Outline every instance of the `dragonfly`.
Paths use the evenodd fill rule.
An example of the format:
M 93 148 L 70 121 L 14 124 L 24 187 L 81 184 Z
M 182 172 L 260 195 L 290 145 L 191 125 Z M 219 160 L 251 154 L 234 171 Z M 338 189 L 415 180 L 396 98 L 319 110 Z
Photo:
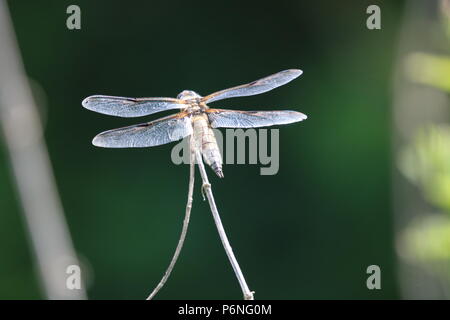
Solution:
M 249 83 L 222 90 L 205 96 L 201 96 L 193 90 L 183 90 L 176 98 L 164 97 L 134 98 L 102 95 L 93 95 L 86 98 L 82 101 L 82 106 L 89 110 L 108 115 L 122 117 L 140 117 L 168 110 L 181 109 L 178 113 L 163 117 L 153 121 L 105 131 L 95 136 L 92 142 L 95 146 L 107 148 L 130 148 L 151 147 L 169 143 L 191 136 L 191 152 L 199 151 L 205 161 L 220 178 L 224 177 L 222 169 L 222 157 L 214 133 L 213 128 L 255 128 L 294 123 L 307 119 L 306 115 L 300 112 L 288 110 L 272 111 L 245 111 L 210 108 L 207 104 L 224 99 L 261 94 L 286 84 L 303 74 L 302 70 L 296 69 L 288 69 Z

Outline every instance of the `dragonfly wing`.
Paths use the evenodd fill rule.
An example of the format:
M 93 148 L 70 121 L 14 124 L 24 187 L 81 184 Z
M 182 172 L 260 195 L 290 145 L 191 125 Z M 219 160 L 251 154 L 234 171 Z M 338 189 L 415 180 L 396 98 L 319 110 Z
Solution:
M 179 113 L 150 122 L 112 130 L 106 131 L 97 135 L 92 142 L 95 146 L 110 148 L 150 147 L 164 144 L 179 140 L 193 133 L 190 117 L 185 113 Z
M 104 114 L 121 117 L 139 117 L 155 113 L 166 110 L 178 109 L 186 107 L 184 100 L 169 98 L 133 98 L 98 95 L 94 95 L 88 97 L 83 100 L 82 105 L 87 109 Z
M 294 111 L 243 111 L 235 110 L 213 109 L 207 109 L 206 111 L 212 128 L 252 128 L 269 126 L 287 124 L 304 120 L 308 117 L 302 113 Z
M 277 73 L 253 82 L 216 92 L 202 98 L 202 102 L 209 103 L 215 101 L 234 97 L 238 97 L 255 95 L 260 94 L 266 92 L 283 85 L 291 81 L 299 76 L 304 72 L 298 69 L 291 69 L 283 71 Z

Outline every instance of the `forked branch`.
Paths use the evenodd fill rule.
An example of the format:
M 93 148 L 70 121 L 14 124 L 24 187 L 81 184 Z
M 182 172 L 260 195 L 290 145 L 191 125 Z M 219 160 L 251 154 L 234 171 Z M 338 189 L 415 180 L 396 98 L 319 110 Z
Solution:
M 254 300 L 254 292 L 249 289 L 236 258 L 230 245 L 224 229 L 217 209 L 209 180 L 206 173 L 201 154 L 199 151 L 194 151 L 191 144 L 190 165 L 190 172 L 188 197 L 183 225 L 181 233 L 175 252 L 169 265 L 164 275 L 159 283 L 147 298 L 147 300 L 151 300 L 159 291 L 163 287 L 170 275 L 175 265 L 184 243 L 188 228 L 192 206 L 195 171 L 195 165 L 196 159 L 199 168 L 203 183 L 202 186 L 202 191 L 206 193 L 206 194 L 215 223 L 221 240 L 225 250 L 240 285 L 245 300 Z
M 205 192 L 210 206 L 211 210 L 218 232 L 226 253 L 241 287 L 243 294 L 245 300 L 254 300 L 254 292 L 249 289 L 239 265 L 234 255 L 232 248 L 229 243 L 227 236 L 224 229 L 217 209 L 212 191 L 203 162 L 201 153 L 197 149 L 196 154 L 196 158 L 199 168 L 203 183 L 202 187 L 202 191 Z

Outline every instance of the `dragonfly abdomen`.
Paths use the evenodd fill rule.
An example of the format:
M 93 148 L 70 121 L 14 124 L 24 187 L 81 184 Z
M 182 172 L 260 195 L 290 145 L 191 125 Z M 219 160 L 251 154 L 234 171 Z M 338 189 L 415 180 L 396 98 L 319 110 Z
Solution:
M 193 134 L 196 148 L 201 151 L 204 160 L 214 171 L 219 177 L 223 178 L 222 165 L 222 157 L 213 131 L 209 124 L 207 117 L 204 113 L 193 118 L 193 128 L 194 130 Z

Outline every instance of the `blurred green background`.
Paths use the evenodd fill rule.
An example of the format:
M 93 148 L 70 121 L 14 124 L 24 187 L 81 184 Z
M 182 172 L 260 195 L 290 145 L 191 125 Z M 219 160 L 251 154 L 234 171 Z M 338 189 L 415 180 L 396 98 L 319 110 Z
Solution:
M 262 95 L 216 102 L 215 107 L 248 110 L 293 109 L 308 114 L 308 121 L 280 128 L 280 171 L 274 176 L 259 176 L 259 165 L 224 165 L 225 179 L 220 180 L 208 169 L 218 207 L 232 245 L 251 289 L 256 291 L 256 299 L 401 299 L 396 261 L 391 169 L 395 152 L 391 142 L 392 80 L 400 30 L 407 1 L 230 1 L 222 2 L 200 1 L 121 1 L 8 1 L 21 52 L 45 128 L 45 135 L 59 190 L 74 243 L 88 275 L 88 294 L 90 299 L 144 299 L 158 282 L 170 260 L 178 238 L 184 213 L 189 170 L 187 165 L 174 165 L 169 158 L 173 144 L 144 149 L 103 149 L 92 146 L 91 138 L 101 131 L 154 119 L 157 115 L 141 119 L 114 118 L 81 108 L 81 99 L 93 94 L 129 96 L 175 96 L 184 89 L 192 89 L 203 95 L 290 68 L 301 68 L 305 73 L 292 83 Z M 158 295 L 158 299 L 240 299 L 241 293 L 218 237 L 207 203 L 202 201 L 198 174 L 191 223 L 184 249 L 169 281 Z M 39 286 L 8 163 L 7 150 L 0 142 L 0 299 L 45 299 Z M 79 4 L 82 15 L 82 30 L 67 30 L 66 9 L 69 4 Z M 368 30 L 366 9 L 369 4 L 378 4 L 382 11 L 382 30 Z M 373 264 L 379 265 L 382 272 L 382 290 L 368 290 L 366 268 Z

